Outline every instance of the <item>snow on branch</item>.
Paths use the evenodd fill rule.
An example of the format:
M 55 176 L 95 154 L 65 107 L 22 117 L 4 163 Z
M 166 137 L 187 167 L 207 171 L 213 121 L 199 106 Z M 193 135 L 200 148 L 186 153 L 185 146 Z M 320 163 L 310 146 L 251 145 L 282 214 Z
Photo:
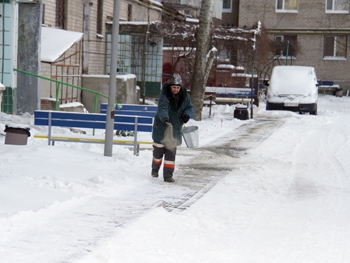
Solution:
M 150 23 L 152 33 L 162 35 L 167 38 L 171 38 L 181 40 L 185 40 L 192 39 L 194 42 L 196 39 L 196 35 L 199 25 L 191 23 L 192 24 L 185 23 L 182 21 L 170 21 L 166 22 L 162 21 L 154 21 Z M 232 41 L 241 41 L 246 42 L 250 41 L 253 42 L 253 47 L 255 47 L 256 35 L 260 34 L 261 30 L 261 23 L 259 20 L 256 27 L 248 30 L 239 28 L 225 28 L 221 27 L 215 28 L 213 26 L 212 31 L 213 39 Z

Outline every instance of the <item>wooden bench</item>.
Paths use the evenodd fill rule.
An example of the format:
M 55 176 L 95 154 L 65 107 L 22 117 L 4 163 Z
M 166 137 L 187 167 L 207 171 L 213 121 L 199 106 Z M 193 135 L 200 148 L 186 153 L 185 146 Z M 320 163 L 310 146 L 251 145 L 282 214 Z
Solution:
M 116 106 L 115 110 L 114 108 L 116 116 L 117 115 L 138 116 L 142 116 L 153 117 L 156 115 L 158 107 L 157 105 L 148 105 L 128 104 L 119 104 L 119 110 Z M 106 103 L 102 103 L 100 107 L 100 113 L 105 114 L 107 113 L 107 108 L 108 104 Z
M 215 102 L 216 100 L 216 92 L 206 92 L 205 91 L 204 96 L 203 106 L 208 106 L 209 108 L 209 117 L 211 117 L 211 110 L 212 106 L 216 104 Z
M 211 107 L 214 105 L 216 105 L 215 101 L 216 99 L 216 92 L 205 92 L 204 94 L 203 103 L 203 107 L 208 106 L 209 108 L 209 117 L 211 117 Z M 190 96 L 191 96 L 191 91 L 187 91 Z M 192 112 L 191 118 L 193 118 L 193 114 Z
M 48 145 L 54 145 L 54 141 L 69 142 L 92 143 L 105 143 L 105 139 L 97 136 L 88 136 L 80 134 L 78 136 L 73 134 L 66 135 L 60 134 L 53 134 L 52 127 L 56 126 L 61 127 L 96 129 L 106 129 L 106 114 L 92 113 L 81 113 L 58 111 L 50 111 L 36 110 L 34 113 L 34 124 L 41 126 L 48 126 L 48 134 L 38 134 L 34 135 L 34 138 L 43 138 L 48 139 Z M 122 145 L 128 145 L 133 146 L 135 156 L 139 154 L 139 144 L 152 144 L 152 141 L 142 141 L 138 140 L 138 132 L 152 132 L 153 118 L 148 116 L 127 116 L 117 114 L 114 119 L 114 130 L 132 131 L 134 135 L 132 139 L 125 138 L 115 139 L 113 140 L 113 144 Z
M 336 91 L 341 89 L 339 85 L 321 85 L 319 86 L 318 87 L 318 92 L 319 94 L 328 95 L 336 95 Z
M 254 102 L 254 97 L 253 99 L 247 98 L 238 98 L 222 97 L 217 97 L 215 101 L 217 102 L 215 103 L 226 103 L 224 104 L 231 103 L 235 103 L 248 104 L 252 102 Z
M 115 108 L 115 114 L 120 115 L 124 115 L 128 116 L 132 115 L 143 116 L 153 117 L 157 114 L 158 106 L 156 105 L 126 104 L 119 104 L 120 108 L 119 109 Z M 108 104 L 106 103 L 102 103 L 100 107 L 100 113 L 102 113 L 106 114 Z M 193 108 L 190 114 L 190 118 L 194 119 L 193 118 L 194 112 Z
M 246 97 L 224 97 L 218 96 L 218 93 L 216 92 L 212 92 L 206 91 L 204 94 L 203 106 L 208 106 L 209 108 L 209 117 L 211 117 L 212 110 L 212 106 L 219 104 L 229 104 L 238 103 L 245 104 L 248 106 L 251 102 L 254 103 L 254 99 L 251 100 L 251 99 L 245 96 Z M 190 95 L 190 90 L 189 93 Z

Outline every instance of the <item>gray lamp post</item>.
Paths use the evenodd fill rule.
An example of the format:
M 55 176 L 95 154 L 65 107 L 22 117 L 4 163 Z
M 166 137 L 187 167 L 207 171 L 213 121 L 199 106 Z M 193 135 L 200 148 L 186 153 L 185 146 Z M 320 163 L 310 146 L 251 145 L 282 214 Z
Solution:
M 114 104 L 116 96 L 116 82 L 117 60 L 117 52 L 119 29 L 119 22 L 120 4 L 120 0 L 114 0 L 113 19 L 112 35 L 112 39 L 111 48 L 112 46 L 111 55 L 110 77 L 109 86 L 108 105 L 107 109 L 106 118 L 106 128 L 105 139 L 104 156 L 112 156 L 113 142 L 114 120 L 114 114 L 115 104 Z

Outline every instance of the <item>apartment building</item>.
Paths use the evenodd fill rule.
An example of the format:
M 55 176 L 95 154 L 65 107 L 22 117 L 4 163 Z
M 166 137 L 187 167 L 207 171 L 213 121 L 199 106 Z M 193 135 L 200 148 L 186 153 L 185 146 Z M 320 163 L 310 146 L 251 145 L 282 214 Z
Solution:
M 238 27 L 239 11 L 238 13 L 240 0 L 223 0 L 222 2 L 221 17 L 214 17 L 214 23 L 216 26 L 220 26 L 228 28 Z
M 5 22 L 0 29 L 7 39 L 2 39 L 2 50 L 6 50 L 9 57 L 1 60 L 5 65 L 2 71 L 2 79 L 5 86 L 4 99 L 1 107 L 4 112 L 13 113 L 26 111 L 31 112 L 40 106 L 40 97 L 56 98 L 56 84 L 43 79 L 39 80 L 12 69 L 18 69 L 22 70 L 74 85 L 81 85 L 81 75 L 108 75 L 111 61 L 111 38 L 113 23 L 113 12 L 114 0 L 2 0 L 0 4 L 1 17 Z M 155 36 L 148 38 L 147 32 L 149 22 L 169 17 L 183 20 L 190 14 L 199 10 L 199 0 L 166 0 L 162 2 L 142 0 L 120 0 L 118 59 L 118 74 L 136 74 L 139 86 L 147 84 L 149 90 L 159 92 L 162 80 L 162 39 Z M 61 101 L 74 101 L 80 99 L 80 93 L 74 93 L 71 88 L 60 86 L 61 92 L 57 95 L 65 97 Z M 18 56 L 22 57 L 18 63 Z
M 64 64 L 60 69 L 53 63 L 42 63 L 42 73 L 64 81 L 66 75 L 70 75 L 69 82 L 80 85 L 79 79 L 76 83 L 71 76 L 90 75 L 100 75 L 109 74 L 109 70 L 111 61 L 111 40 L 113 21 L 113 12 L 114 0 L 82 0 L 78 1 L 56 0 L 46 0 L 43 4 L 43 25 L 50 28 L 60 28 L 68 31 L 83 32 L 83 38 L 76 49 L 67 50 L 64 56 L 70 59 L 72 54 L 78 50 L 78 58 L 80 65 L 79 69 L 74 72 L 75 66 L 69 67 L 70 62 L 67 59 L 62 63 L 62 57 L 60 64 Z M 120 23 L 125 22 L 133 23 L 138 22 L 138 25 L 146 24 L 150 21 L 161 20 L 161 5 L 157 6 L 157 2 L 144 2 L 120 0 L 120 14 L 119 19 Z M 136 73 L 130 70 L 132 59 L 131 49 L 135 40 L 130 34 L 134 32 L 121 32 L 119 39 L 120 44 L 118 45 L 119 57 L 118 74 Z M 68 68 L 71 68 L 71 72 L 67 73 Z M 140 61 L 139 57 L 134 60 Z M 147 28 L 143 29 L 146 33 Z
M 2 111 L 9 113 L 30 112 L 40 107 L 40 97 L 55 98 L 57 84 L 44 79 L 40 80 L 16 70 L 17 69 L 79 86 L 81 82 L 81 75 L 108 75 L 111 61 L 111 37 L 113 22 L 113 12 L 114 0 L 4 0 L 0 2 L 0 12 L 5 22 L 0 30 L 6 33 L 3 42 L 2 49 L 11 50 L 8 60 L 2 60 L 5 65 L 2 71 L 4 84 L 7 88 L 4 92 L 4 100 L 1 106 Z M 154 35 L 147 35 L 149 22 L 163 19 L 167 17 L 185 21 L 187 17 L 194 17 L 198 14 L 200 7 L 200 0 L 166 0 L 162 1 L 134 0 L 120 0 L 118 59 L 118 65 L 117 74 L 136 74 L 138 80 L 137 85 L 147 87 L 147 91 L 158 95 L 162 85 L 163 58 L 163 39 Z M 78 101 L 82 94 L 73 92 L 71 88 L 60 86 L 61 90 L 59 96 L 66 96 L 62 101 Z M 214 17 L 221 19 L 221 13 L 222 0 L 215 0 Z
M 331 81 L 335 84 L 339 84 L 344 90 L 350 90 L 350 78 L 349 73 L 350 69 L 349 50 L 348 44 L 350 31 L 349 8 L 349 0 L 245 0 L 239 2 L 239 7 L 236 11 L 238 14 L 238 27 L 243 28 L 252 26 L 259 19 L 266 28 L 270 38 L 273 42 L 278 44 L 274 50 L 272 66 L 278 64 L 289 64 L 297 65 L 314 66 L 316 70 L 318 79 L 325 81 Z

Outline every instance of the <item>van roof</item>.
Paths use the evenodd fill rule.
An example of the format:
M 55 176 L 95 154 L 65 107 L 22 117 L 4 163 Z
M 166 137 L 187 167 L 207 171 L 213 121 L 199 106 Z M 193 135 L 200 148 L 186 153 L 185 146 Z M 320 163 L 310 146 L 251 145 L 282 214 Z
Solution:
M 304 66 L 275 66 L 273 69 L 270 81 L 270 85 L 269 88 L 274 90 L 275 94 L 301 94 L 308 93 L 310 89 L 314 88 L 316 87 L 317 79 L 314 67 Z

